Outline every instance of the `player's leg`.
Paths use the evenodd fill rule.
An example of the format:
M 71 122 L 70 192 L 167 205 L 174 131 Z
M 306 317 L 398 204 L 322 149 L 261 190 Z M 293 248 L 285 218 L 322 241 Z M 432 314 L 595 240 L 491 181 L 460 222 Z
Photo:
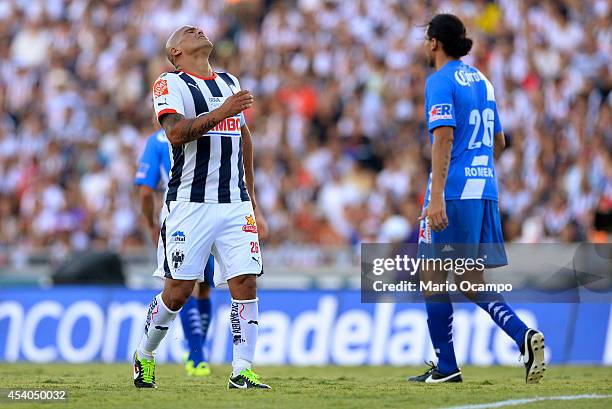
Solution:
M 185 366 L 187 374 L 191 376 L 209 376 L 211 373 L 211 369 L 207 359 L 205 347 L 210 321 L 212 305 L 210 300 L 211 286 L 213 285 L 214 259 L 211 254 L 207 260 L 203 281 L 199 281 L 195 287 L 191 297 L 181 312 L 182 319 L 184 311 L 189 305 L 189 312 L 187 318 L 187 322 L 183 322 L 183 329 L 186 325 L 195 330 L 193 335 L 189 341 L 189 346 L 190 350 L 185 360 Z
M 245 389 L 250 388 L 268 388 L 252 370 L 252 365 L 258 338 L 259 318 L 256 278 L 263 273 L 258 236 L 252 208 L 250 201 L 241 203 L 226 205 L 227 213 L 224 218 L 224 227 L 216 238 L 213 253 L 221 267 L 221 271 L 215 274 L 215 286 L 225 281 L 229 287 L 231 298 L 230 324 L 233 340 L 233 351 L 232 372 L 228 384 L 229 388 Z
M 431 363 L 431 367 L 424 374 L 407 379 L 410 381 L 431 383 L 454 382 L 462 382 L 461 372 L 458 367 L 455 355 L 452 332 L 453 318 L 453 307 L 448 292 L 442 291 L 437 292 L 424 292 L 427 317 L 427 323 L 433 347 L 438 360 L 436 364 Z M 436 284 L 441 284 L 445 283 L 447 275 L 445 271 L 437 269 L 426 270 L 421 271 L 420 277 L 423 282 L 430 282 Z
M 252 367 L 257 341 L 259 324 L 258 305 L 258 301 L 256 289 L 256 275 L 250 274 L 242 275 L 229 279 L 228 284 L 232 298 L 231 302 L 230 321 L 233 343 L 232 376 L 229 383 L 230 387 L 241 387 L 243 384 L 248 386 L 249 381 L 257 381 L 253 386 L 259 386 L 257 378 L 251 379 Z
M 427 322 L 432 344 L 438 360 L 437 364 L 431 363 L 431 367 L 422 375 L 408 378 L 409 381 L 431 383 L 462 382 L 461 372 L 457 364 L 454 349 L 452 332 L 453 314 L 453 307 L 448 292 L 444 291 L 424 292 L 425 302 L 428 317 Z M 441 232 L 432 232 L 427 219 L 421 221 L 419 240 L 419 256 L 423 256 L 428 259 L 440 258 L 440 245 L 443 244 L 456 242 L 455 231 L 451 226 L 454 207 L 447 201 L 447 212 L 450 227 Z M 420 281 L 425 282 L 430 282 L 434 284 L 445 284 L 447 277 L 447 272 L 440 267 L 432 263 L 420 271 Z
M 198 300 L 199 286 L 195 284 L 192 293 L 179 313 L 185 338 L 187 342 L 188 350 L 184 357 L 185 369 L 189 376 L 199 375 L 196 370 L 204 360 L 202 345 L 203 343 L 203 334 L 198 306 Z
M 199 283 L 198 306 L 200 317 L 203 336 L 203 344 L 205 344 L 208 335 L 208 331 L 212 315 L 212 305 L 210 297 L 211 289 L 214 285 L 214 257 L 210 255 L 207 262 L 204 274 L 204 281 Z M 206 361 L 206 353 L 204 348 L 204 357 Z
M 528 328 L 511 307 L 505 301 L 501 294 L 494 294 L 488 293 L 482 294 L 477 292 L 463 291 L 464 295 L 475 303 L 486 312 L 487 312 L 496 324 L 509 336 L 515 341 L 522 351 L 525 335 L 528 330 Z M 486 284 L 484 277 L 484 270 L 472 270 L 455 280 L 459 283 L 464 281 L 472 285 Z M 459 286 L 466 289 L 469 286 Z
M 529 329 L 516 313 L 500 294 L 464 292 L 467 297 L 488 313 L 494 322 L 509 336 L 514 340 L 523 356 L 526 370 L 526 383 L 538 383 L 547 367 L 544 358 L 544 338 L 543 334 L 533 329 Z M 502 266 L 507 264 L 498 203 L 490 200 L 482 200 L 482 216 L 483 220 L 480 239 L 479 257 L 486 260 L 485 267 L 490 268 Z M 484 269 L 475 269 L 460 277 L 461 281 L 467 281 L 471 284 L 487 284 L 484 275 Z
M 211 307 L 210 294 L 213 283 L 214 263 L 214 257 L 210 254 L 206 261 L 206 266 L 204 272 L 204 279 L 194 286 L 193 292 L 180 312 L 180 316 L 185 337 L 188 344 L 189 352 L 185 354 L 184 359 L 185 367 L 186 371 L 189 376 L 209 376 L 211 373 L 211 368 L 207 361 L 206 356 L 205 346 L 211 315 Z
M 195 280 L 175 280 L 171 278 L 166 278 L 163 291 L 155 296 L 151 302 L 148 309 L 145 327 L 138 348 L 134 355 L 134 383 L 136 387 L 143 388 L 150 388 L 155 387 L 155 363 L 154 354 L 159 345 L 166 335 L 171 325 L 189 296 L 195 283 Z
M 163 291 L 154 297 L 149 306 L 145 328 L 138 348 L 134 355 L 134 384 L 138 387 L 155 387 L 155 364 L 154 355 L 155 351 L 167 333 L 172 323 L 190 296 L 195 284 L 198 279 L 203 279 L 203 269 L 202 262 L 210 253 L 214 224 L 206 220 L 214 220 L 214 215 L 208 215 L 206 207 L 201 204 L 195 203 L 171 202 L 169 213 L 162 226 L 160 233 L 160 244 L 164 248 L 159 253 L 157 275 L 163 272 L 165 280 Z

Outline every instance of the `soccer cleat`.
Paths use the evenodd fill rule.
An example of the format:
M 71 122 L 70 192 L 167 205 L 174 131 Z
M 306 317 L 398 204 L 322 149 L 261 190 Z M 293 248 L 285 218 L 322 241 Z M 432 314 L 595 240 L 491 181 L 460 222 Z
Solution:
M 451 374 L 443 374 L 439 371 L 437 367 L 433 362 L 428 362 L 429 368 L 424 374 L 417 376 L 407 378 L 408 381 L 412 382 L 433 383 L 458 383 L 462 382 L 461 370 Z
M 186 371 L 188 376 L 193 376 L 200 377 L 211 376 L 211 370 L 210 365 L 206 362 L 200 362 L 196 367 L 193 360 L 188 360 L 184 367 Z
M 527 384 L 534 384 L 539 382 L 543 377 L 546 370 L 546 365 L 544 353 L 544 335 L 539 331 L 529 328 L 525 335 L 523 346 L 521 348 L 522 355 L 522 360 L 525 366 L 526 373 L 525 378 Z
M 156 388 L 155 377 L 155 361 L 143 358 L 139 358 L 137 353 L 135 351 L 133 361 L 133 371 L 134 385 L 138 388 Z
M 228 389 L 246 389 L 250 388 L 271 389 L 270 386 L 261 382 L 258 375 L 257 375 L 250 369 L 244 369 L 236 376 L 230 376 L 228 384 Z

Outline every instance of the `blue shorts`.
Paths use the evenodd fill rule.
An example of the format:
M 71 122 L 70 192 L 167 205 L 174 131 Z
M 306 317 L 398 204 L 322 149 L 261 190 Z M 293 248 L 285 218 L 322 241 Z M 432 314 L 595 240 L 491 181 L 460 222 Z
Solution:
M 422 220 L 419 233 L 419 254 L 426 257 L 482 259 L 485 267 L 490 268 L 508 265 L 505 251 L 498 202 L 484 199 L 480 200 L 446 200 L 446 210 L 449 223 L 448 227 L 442 231 L 436 233 L 431 229 L 427 220 Z

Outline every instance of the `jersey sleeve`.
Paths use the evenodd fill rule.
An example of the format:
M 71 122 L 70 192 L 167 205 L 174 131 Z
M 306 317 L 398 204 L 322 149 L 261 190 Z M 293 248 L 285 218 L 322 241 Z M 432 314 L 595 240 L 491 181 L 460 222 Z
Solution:
M 453 91 L 451 83 L 444 78 L 438 76 L 436 77 L 430 77 L 427 82 L 425 92 L 426 117 L 428 129 L 431 133 L 436 127 L 447 126 L 456 127 Z
M 148 138 L 145 148 L 141 156 L 137 172 L 134 181 L 134 185 L 142 185 L 150 187 L 152 189 L 156 189 L 160 180 L 160 159 L 158 151 L 155 144 L 156 137 L 154 136 Z
M 185 116 L 184 106 L 178 79 L 174 74 L 164 73 L 156 80 L 153 86 L 153 102 L 158 122 L 164 114 L 178 113 Z

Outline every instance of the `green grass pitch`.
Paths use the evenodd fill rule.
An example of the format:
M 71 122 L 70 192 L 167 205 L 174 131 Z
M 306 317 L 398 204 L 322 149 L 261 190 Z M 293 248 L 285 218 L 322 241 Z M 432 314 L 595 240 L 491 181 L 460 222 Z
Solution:
M 551 366 L 542 382 L 537 385 L 524 385 L 522 367 L 463 367 L 464 383 L 438 385 L 408 384 L 404 377 L 423 371 L 424 367 L 258 367 L 257 372 L 275 389 L 271 390 L 227 390 L 228 366 L 213 366 L 213 376 L 206 378 L 188 378 L 180 365 L 160 364 L 157 369 L 158 390 L 137 390 L 132 383 L 132 369 L 130 364 L 4 364 L 0 365 L 0 388 L 31 389 L 68 389 L 69 403 L 30 403 L 24 402 L 12 404 L 0 400 L 0 407 L 15 408 L 41 407 L 45 409 L 60 408 L 145 408 L 149 409 L 212 408 L 250 409 L 265 408 L 440 408 L 525 398 L 590 394 L 612 395 L 612 367 Z M 598 399 L 558 401 L 542 401 L 525 405 L 510 406 L 514 408 L 612 408 L 612 398 Z

